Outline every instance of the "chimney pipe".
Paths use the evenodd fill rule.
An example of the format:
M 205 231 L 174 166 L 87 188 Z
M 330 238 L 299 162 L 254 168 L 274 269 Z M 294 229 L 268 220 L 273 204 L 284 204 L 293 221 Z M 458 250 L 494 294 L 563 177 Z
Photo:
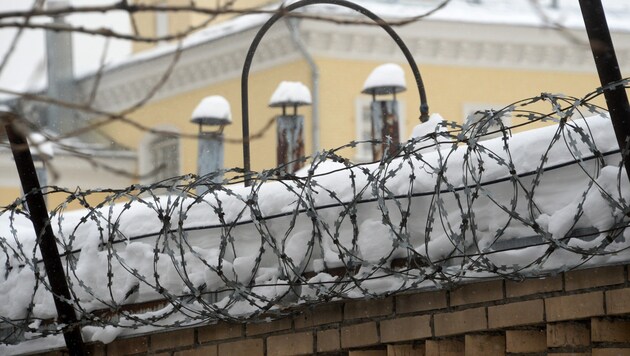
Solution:
M 62 102 L 72 102 L 74 97 L 73 53 L 72 40 L 72 33 L 68 31 L 62 31 L 46 30 L 47 71 L 48 87 L 47 92 L 47 96 L 55 100 Z M 65 107 L 53 104 L 49 104 L 42 126 L 60 134 L 64 134 L 76 128 L 73 118 L 73 111 Z M 48 0 L 47 5 L 48 9 L 56 9 L 68 7 L 69 5 L 68 0 Z M 52 18 L 54 26 L 59 28 L 70 27 L 65 20 L 65 15 L 57 15 Z

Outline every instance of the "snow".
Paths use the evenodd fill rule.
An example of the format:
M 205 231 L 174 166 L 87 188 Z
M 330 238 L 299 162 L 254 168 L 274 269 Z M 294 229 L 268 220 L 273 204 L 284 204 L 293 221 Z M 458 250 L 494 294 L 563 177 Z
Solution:
M 109 325 L 104 327 L 85 327 L 83 330 L 84 335 L 87 334 L 91 334 L 91 337 L 84 338 L 92 342 L 96 342 L 98 341 L 106 345 L 116 339 L 116 337 L 120 335 L 123 329 Z
M 372 71 L 364 83 L 362 92 L 368 94 L 382 95 L 383 94 L 398 93 L 406 90 L 406 85 L 404 71 L 400 65 L 392 63 L 388 63 L 379 66 Z
M 557 9 L 552 8 L 545 2 L 533 2 L 529 0 L 513 0 L 508 2 L 501 0 L 483 0 L 478 3 L 466 0 L 455 0 L 449 2 L 446 6 L 423 20 L 436 21 L 461 22 L 491 24 L 509 24 L 517 26 L 554 27 L 558 26 L 574 29 L 584 29 L 584 23 L 578 3 L 572 0 L 561 0 Z M 433 1 L 391 1 L 367 0 L 360 4 L 383 18 L 392 20 L 413 17 L 425 14 L 434 9 L 440 3 Z M 624 0 L 602 1 L 605 10 L 609 27 L 613 31 L 630 32 L 630 27 L 627 17 L 630 12 L 630 4 Z M 338 6 L 330 6 L 326 5 L 317 7 L 317 11 L 324 12 L 330 16 L 337 14 L 356 15 L 354 11 Z
M 297 106 L 310 105 L 312 102 L 310 90 L 307 86 L 300 82 L 282 81 L 278 86 L 272 95 L 269 104 L 270 107 Z
M 609 243 L 606 233 L 596 234 L 587 239 L 565 238 L 571 230 L 589 228 L 606 231 L 623 225 L 630 194 L 630 184 L 618 164 L 617 146 L 609 118 L 597 116 L 514 134 L 505 142 L 502 137 L 481 141 L 470 138 L 467 145 L 454 145 L 447 140 L 442 117 L 436 114 L 416 128 L 408 144 L 418 155 L 394 159 L 387 167 L 379 163 L 357 166 L 315 158 L 312 164 L 299 172 L 305 187 L 293 181 L 270 181 L 250 187 L 239 185 L 217 187 L 199 200 L 184 194 L 136 197 L 123 194 L 124 202 L 107 204 L 94 210 L 56 211 L 52 222 L 56 236 L 63 240 L 67 249 L 77 251 L 69 269 L 74 271 L 70 278 L 81 307 L 88 311 L 171 297 L 213 293 L 215 299 L 186 303 L 187 314 L 198 313 L 199 317 L 250 318 L 260 312 L 325 298 L 353 298 L 372 297 L 413 288 L 442 288 L 440 281 L 427 278 L 438 265 L 455 283 L 469 278 L 496 277 L 490 270 L 476 272 L 449 256 L 463 252 L 495 252 L 483 256 L 484 262 L 523 276 L 540 276 L 576 267 L 620 263 L 630 259 L 623 251 L 630 243 L 630 236 Z M 14 252 L 0 256 L 0 283 L 0 315 L 13 319 L 23 318 L 30 303 L 34 304 L 33 317 L 52 318 L 55 314 L 51 296 L 33 277 L 33 260 L 38 257 L 31 225 L 23 213 L 6 211 L 0 215 L 0 246 Z M 171 304 L 164 309 L 120 319 L 121 327 L 106 326 L 83 328 L 87 339 L 107 343 L 120 336 L 193 320 L 173 312 Z M 383 269 L 395 258 L 416 258 L 421 255 L 434 265 L 398 276 Z M 548 245 L 512 249 L 500 247 L 534 238 L 560 246 L 550 253 Z M 333 267 L 359 268 L 352 280 L 342 280 L 328 273 Z M 584 261 L 582 251 L 600 246 L 603 253 Z M 464 217 L 474 223 L 463 236 L 460 230 Z M 151 325 L 128 329 L 140 325 L 134 320 L 151 317 Z M 305 271 L 314 274 L 305 284 L 300 279 Z M 468 190 L 476 190 L 479 198 L 470 202 Z M 297 280 L 304 285 L 300 290 L 291 287 Z M 596 150 L 605 155 L 601 158 L 590 158 Z M 168 226 L 158 215 L 169 215 Z M 404 224 L 401 219 L 407 210 L 410 215 Z M 438 147 L 428 147 L 435 142 L 446 142 Z M 566 142 L 551 143 L 562 136 Z M 524 196 L 532 194 L 531 204 Z
M 192 122 L 205 122 L 213 124 L 228 124 L 232 122 L 230 106 L 229 102 L 222 96 L 215 95 L 213 96 L 208 96 L 201 101 L 194 110 L 192 114 Z
M 410 139 L 419 139 L 429 135 L 433 135 L 437 138 L 441 134 L 445 133 L 446 129 L 444 125 L 444 119 L 439 113 L 435 113 L 431 114 L 427 122 L 421 123 L 415 126 L 412 130 L 410 137 Z
M 52 159 L 54 155 L 53 143 L 49 140 L 43 135 L 39 133 L 30 133 L 27 139 L 29 143 L 31 154 L 36 158 L 45 160 Z

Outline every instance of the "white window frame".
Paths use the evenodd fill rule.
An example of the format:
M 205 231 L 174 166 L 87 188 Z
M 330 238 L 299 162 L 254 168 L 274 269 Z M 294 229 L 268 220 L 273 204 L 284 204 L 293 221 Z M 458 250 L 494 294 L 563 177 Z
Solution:
M 164 134 L 150 132 L 145 135 L 141 141 L 138 153 L 140 181 L 143 184 L 147 184 L 154 183 L 173 176 L 181 175 L 182 167 L 182 147 L 178 129 L 169 125 L 162 126 L 154 127 L 155 130 L 168 133 L 167 135 L 175 137 L 177 146 L 177 151 L 176 155 L 177 161 L 175 171 L 171 172 L 153 172 L 156 168 L 160 166 L 160 162 L 154 162 L 156 141 L 158 146 L 164 143 Z
M 358 97 L 355 101 L 355 141 L 363 141 L 371 139 L 371 117 L 370 117 L 372 98 L 366 96 L 364 97 Z M 406 106 L 404 101 L 397 98 L 398 106 L 398 110 L 399 136 L 402 143 L 406 140 Z M 367 162 L 372 160 L 372 148 L 367 144 L 361 144 L 356 146 L 354 160 L 357 162 Z M 369 132 L 368 136 L 364 138 L 364 132 Z

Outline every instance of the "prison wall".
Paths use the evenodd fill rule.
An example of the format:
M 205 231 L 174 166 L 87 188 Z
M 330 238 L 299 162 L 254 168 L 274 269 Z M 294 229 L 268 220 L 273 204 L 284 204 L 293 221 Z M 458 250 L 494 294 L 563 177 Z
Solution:
M 277 320 L 247 323 L 220 323 L 124 338 L 108 344 L 89 344 L 90 355 L 124 355 L 194 356 L 199 355 L 305 355 L 394 356 L 429 355 L 467 356 L 518 355 L 590 355 L 597 356 L 630 355 L 630 285 L 628 264 L 571 271 L 543 278 L 515 281 L 499 279 L 466 284 L 449 290 L 422 291 L 391 296 L 383 299 L 335 301 L 303 309 L 296 308 L 293 316 Z M 49 356 L 67 354 L 62 350 L 45 352 Z

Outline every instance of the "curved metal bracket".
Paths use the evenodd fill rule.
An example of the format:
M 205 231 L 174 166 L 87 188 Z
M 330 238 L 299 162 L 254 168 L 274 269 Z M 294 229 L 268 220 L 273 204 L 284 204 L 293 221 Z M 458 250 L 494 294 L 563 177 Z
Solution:
M 346 0 L 301 0 L 290 5 L 273 15 L 261 28 L 256 35 L 250 46 L 243 66 L 243 70 L 241 80 L 242 128 L 243 146 L 243 159 L 245 178 L 245 186 L 251 185 L 251 176 L 249 129 L 248 78 L 254 54 L 262 38 L 275 22 L 290 12 L 299 8 L 315 4 L 326 4 L 342 6 L 356 11 L 370 18 L 388 33 L 402 51 L 412 70 L 417 86 L 421 104 L 420 109 L 420 121 L 425 123 L 428 119 L 428 114 L 429 110 L 424 86 L 420 72 L 410 51 L 395 31 L 385 21 L 375 14 L 361 6 Z

